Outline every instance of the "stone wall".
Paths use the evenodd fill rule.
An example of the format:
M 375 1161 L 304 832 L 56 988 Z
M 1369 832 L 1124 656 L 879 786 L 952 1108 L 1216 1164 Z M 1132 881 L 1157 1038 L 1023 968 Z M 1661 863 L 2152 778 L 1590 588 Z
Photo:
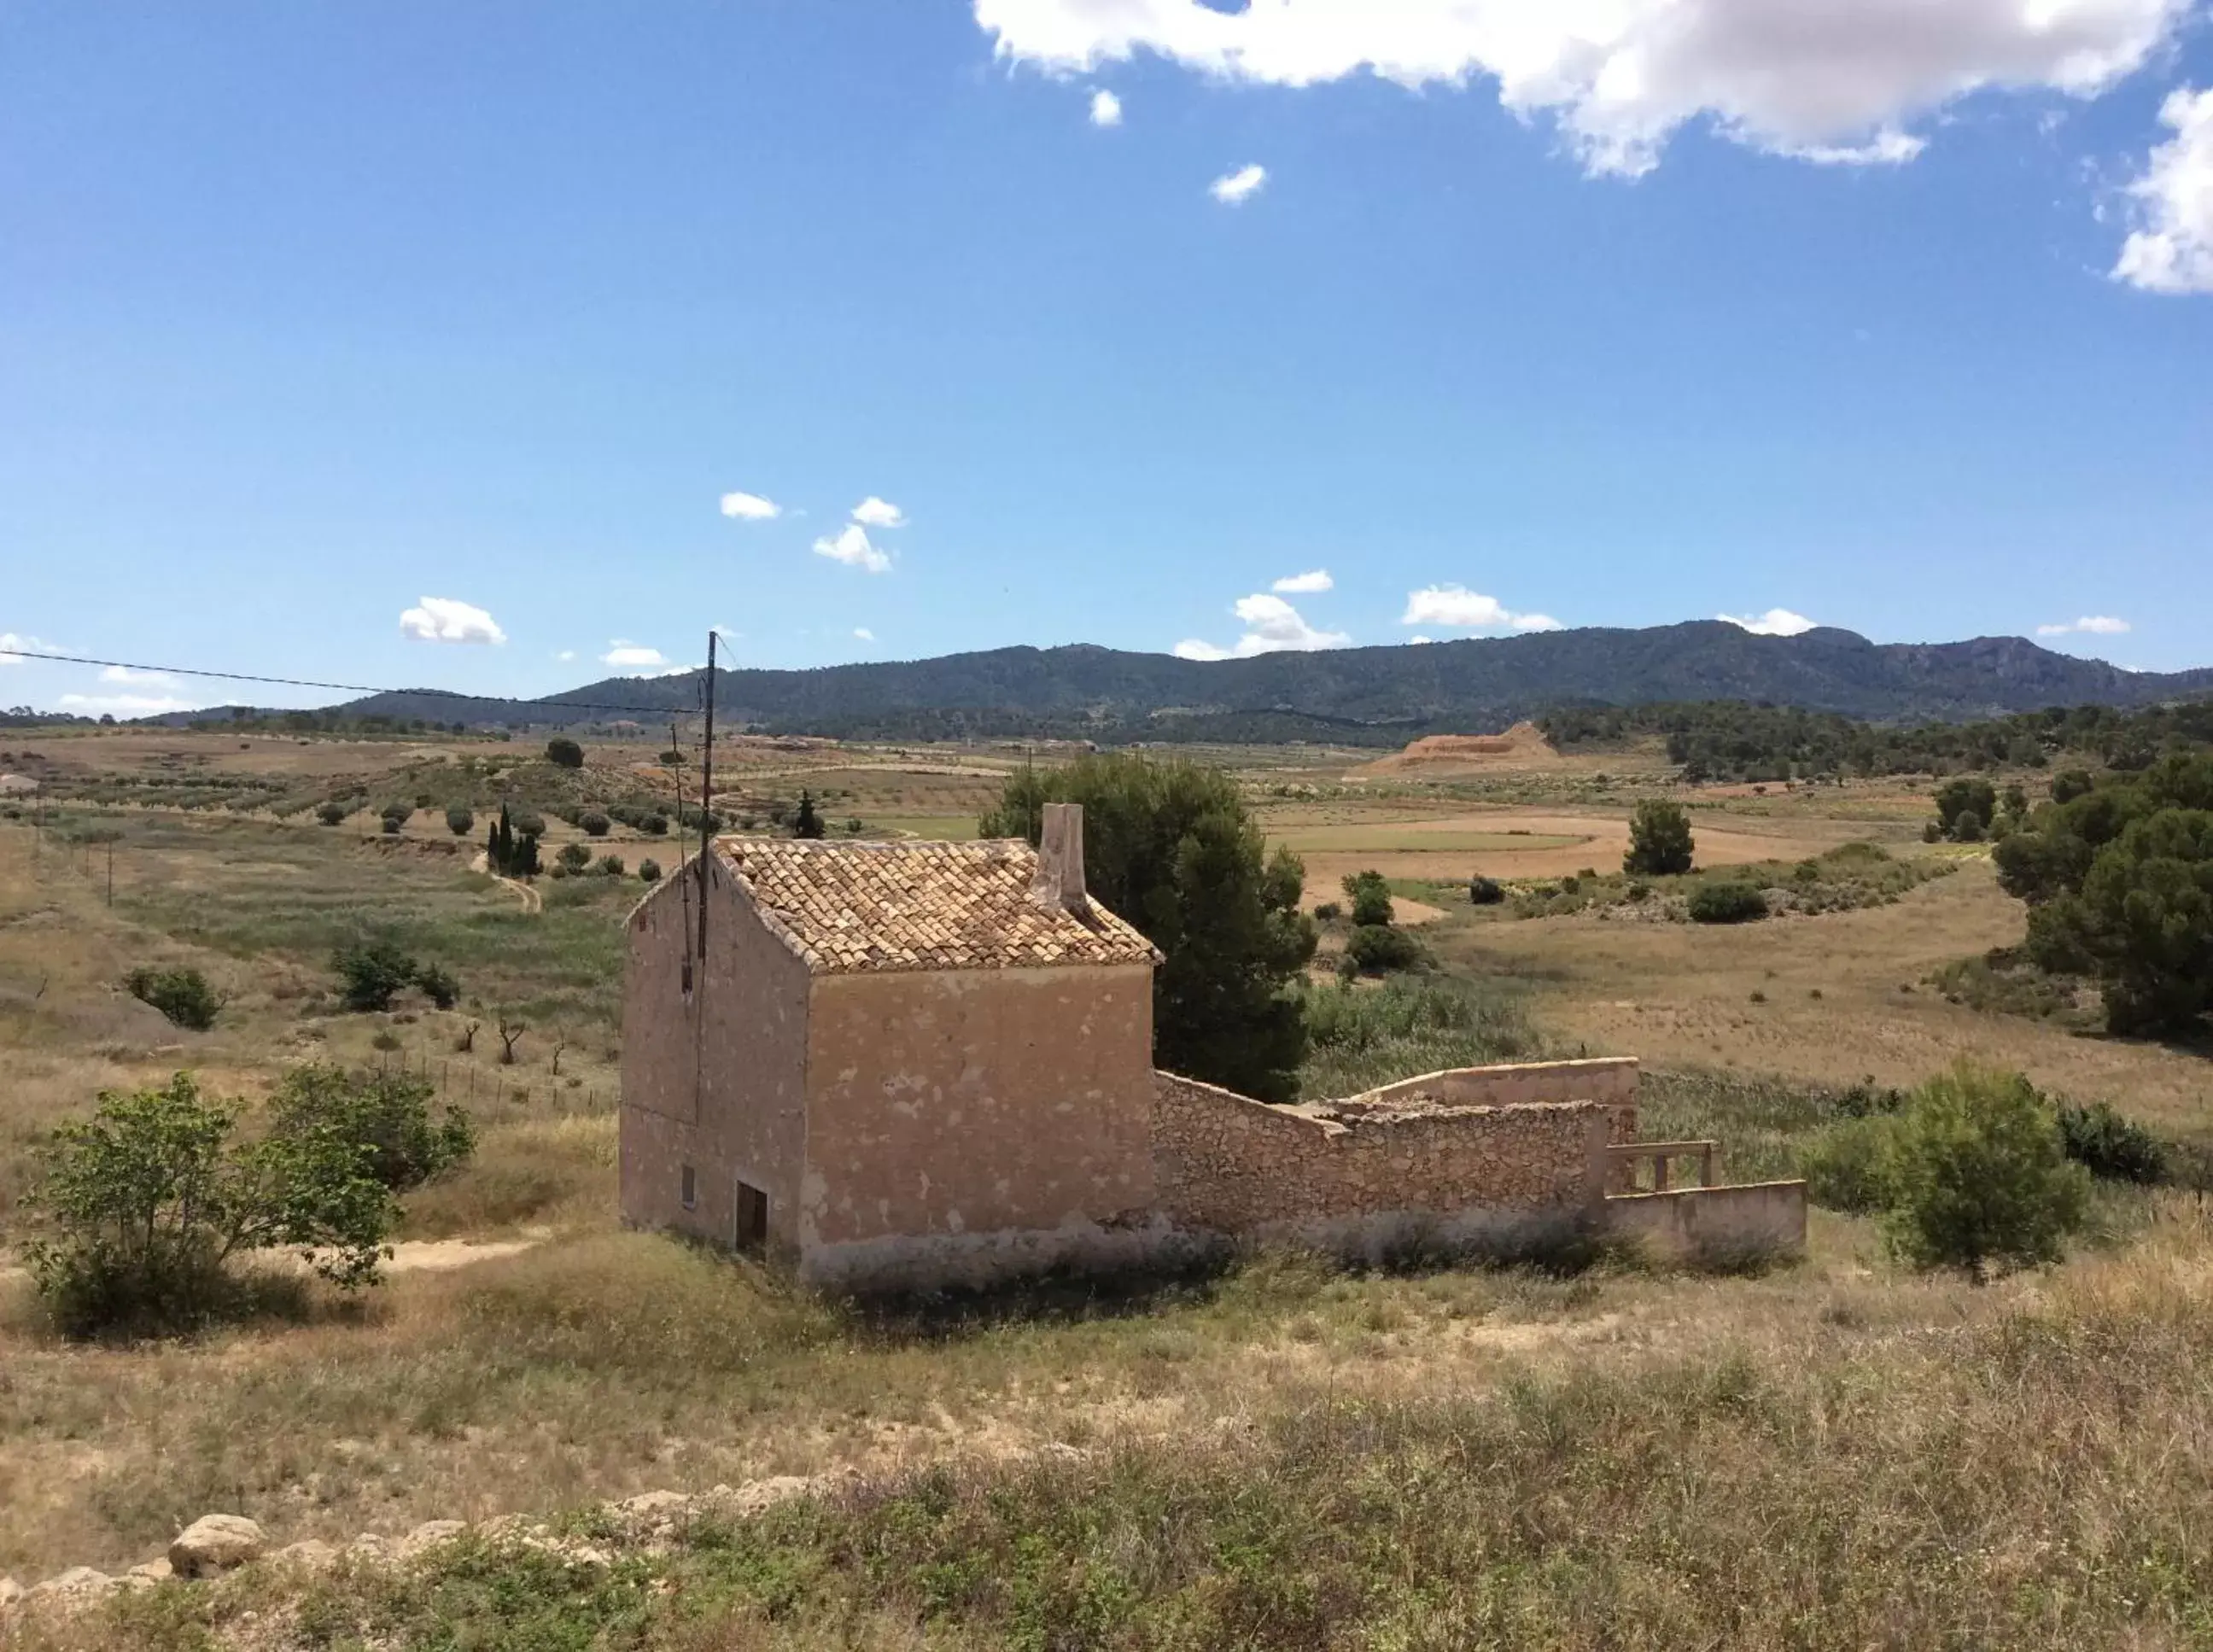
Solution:
M 1744 1259 L 1773 1254 L 1802 1253 L 1807 1239 L 1808 1203 L 1805 1182 L 1795 1180 L 1614 1196 L 1604 1202 L 1606 1223 L 1613 1233 L 1637 1239 L 1666 1253 L 1712 1260 Z
M 1386 1103 L 1411 1094 L 1426 1094 L 1451 1105 L 1503 1106 L 1545 1102 L 1595 1100 L 1626 1109 L 1630 1131 L 1619 1140 L 1632 1138 L 1640 1066 L 1636 1058 L 1604 1058 L 1543 1063 L 1504 1064 L 1454 1070 L 1403 1080 L 1350 1099 L 1363 1104 Z
M 1462 1222 L 1595 1213 L 1608 1176 L 1606 1147 L 1625 1126 L 1614 1105 L 1583 1099 L 1369 1115 L 1354 1121 L 1308 1117 L 1167 1073 L 1155 1074 L 1153 1136 L 1155 1182 L 1169 1219 L 1195 1228 L 1258 1236 L 1289 1235 L 1366 1242 L 1387 1224 L 1420 1216 Z

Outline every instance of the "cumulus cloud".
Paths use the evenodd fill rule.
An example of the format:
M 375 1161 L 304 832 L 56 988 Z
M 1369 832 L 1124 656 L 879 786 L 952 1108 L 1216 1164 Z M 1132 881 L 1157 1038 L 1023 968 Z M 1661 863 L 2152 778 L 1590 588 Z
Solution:
M 1495 597 L 1470 590 L 1460 584 L 1443 584 L 1411 592 L 1400 623 L 1406 625 L 1434 625 L 1467 629 L 1497 629 L 1528 631 L 1561 630 L 1561 623 L 1546 613 L 1510 611 Z
M 576 656 L 576 651 L 573 649 L 564 649 L 558 652 L 555 655 L 557 661 L 563 662 L 573 661 Z
M 162 671 L 137 669 L 120 665 L 111 665 L 102 668 L 99 674 L 100 682 L 113 684 L 135 684 L 148 686 L 170 687 L 175 686 L 175 678 Z
M 1297 5 L 1265 0 L 1233 10 L 1210 0 L 974 0 L 974 17 L 1001 57 L 1061 72 L 1083 72 L 1147 52 L 1217 79 L 1303 88 L 1366 71 L 1408 88 L 1491 80 L 1505 107 L 1524 117 L 1550 116 L 1588 171 L 1636 176 L 1651 168 L 1677 128 L 1702 119 L 1734 142 L 1831 162 L 1905 160 L 1905 125 L 1979 88 L 2051 89 L 2082 98 L 2096 95 L 2143 64 L 2191 9 L 2194 0 L 1302 0 Z
M 1784 608 L 1774 607 L 1757 616 L 1738 616 L 1727 613 L 1716 614 L 1716 619 L 1738 626 L 1755 635 L 1788 637 L 1798 635 L 1814 628 L 1819 622 Z
M 865 527 L 881 528 L 897 528 L 905 525 L 907 520 L 899 507 L 875 496 L 870 496 L 854 507 L 850 514 L 851 520 Z
M 858 523 L 850 524 L 835 535 L 816 539 L 812 546 L 814 553 L 849 566 L 860 568 L 871 574 L 887 574 L 892 568 L 891 558 L 871 544 L 863 528 Z
M 1194 660 L 1217 660 L 1281 651 L 1311 651 L 1343 647 L 1351 641 L 1347 633 L 1323 631 L 1310 625 L 1290 603 L 1274 594 L 1262 593 L 1241 597 L 1230 610 L 1247 628 L 1235 644 L 1226 649 L 1201 639 L 1187 639 L 1176 644 L 1173 651 L 1178 657 Z
M 1426 635 L 1417 634 L 1407 639 L 1410 645 L 1431 644 L 1435 639 Z
M 1113 92 L 1101 88 L 1094 92 L 1089 107 L 1089 121 L 1096 127 L 1115 127 L 1122 124 L 1123 112 L 1121 101 Z
M 1325 593 L 1333 589 L 1334 580 L 1326 570 L 1318 569 L 1277 579 L 1271 588 L 1276 593 L 1286 594 L 1306 594 Z
M 58 707 L 90 716 L 103 714 L 131 716 L 149 716 L 200 709 L 206 702 L 170 695 L 139 694 L 88 695 L 66 692 L 58 698 Z
M 2039 625 L 2036 629 L 2037 636 L 2055 637 L 2073 634 L 2108 636 L 2127 634 L 2132 630 L 2131 624 L 2125 619 L 2110 616 L 2083 616 L 2071 622 Z
M 508 638 L 487 611 L 459 600 L 424 596 L 417 607 L 404 611 L 399 622 L 403 634 L 417 640 L 440 643 L 503 644 Z
M 668 670 L 673 663 L 655 648 L 634 643 L 626 639 L 613 639 L 609 645 L 609 650 L 600 657 L 602 663 L 611 668 L 639 670 Z
M 1256 163 L 1248 165 L 1216 179 L 1209 186 L 1209 192 L 1218 203 L 1233 205 L 1241 204 L 1265 186 L 1268 176 L 1265 168 Z
M 2176 136 L 2151 150 L 2146 172 L 2128 188 L 2142 225 L 2127 237 L 2112 273 L 2114 277 L 2146 290 L 2166 294 L 2213 293 L 2213 88 L 2198 91 L 2185 88 L 2170 94 L 2161 107 L 2161 119 Z
M 868 627 L 856 627 L 853 631 L 854 637 L 863 642 L 874 643 L 876 639 L 875 633 Z
M 722 515 L 733 519 L 753 521 L 774 520 L 783 514 L 783 507 L 762 496 L 743 491 L 731 491 L 721 496 L 720 507 Z
M 23 664 L 27 655 L 53 650 L 52 646 L 34 637 L 0 631 L 0 666 L 12 666 Z

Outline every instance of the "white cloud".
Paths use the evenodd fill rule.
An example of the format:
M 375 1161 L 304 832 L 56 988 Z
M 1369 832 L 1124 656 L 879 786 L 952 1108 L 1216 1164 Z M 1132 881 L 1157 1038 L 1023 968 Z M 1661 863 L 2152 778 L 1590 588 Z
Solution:
M 555 655 L 557 661 L 563 662 L 573 661 L 576 656 L 576 651 L 573 649 L 564 649 L 558 652 Z
M 418 607 L 404 611 L 399 622 L 403 634 L 419 641 L 442 643 L 504 644 L 508 638 L 486 610 L 457 600 L 424 596 Z
M 893 564 L 890 557 L 870 544 L 864 529 L 857 523 L 849 525 L 834 537 L 818 538 L 812 545 L 814 553 L 850 566 L 862 568 L 872 575 L 889 572 Z
M 1409 645 L 1418 645 L 1433 643 L 1434 639 L 1427 635 L 1417 634 L 1408 639 Z
M 655 648 L 634 643 L 625 639 L 612 640 L 608 652 L 599 657 L 603 664 L 618 668 L 666 671 L 672 668 L 672 662 Z M 673 667 L 674 671 L 681 671 L 686 668 Z
M 64 693 L 57 698 L 58 708 L 94 716 L 102 713 L 137 716 L 154 715 L 199 709 L 206 702 L 168 695 L 131 694 L 91 695 Z
M 99 674 L 99 681 L 112 684 L 136 684 L 146 686 L 172 687 L 175 686 L 175 678 L 162 671 L 137 669 L 121 665 L 112 665 L 102 668 Z
M 1759 615 L 1743 617 L 1725 613 L 1716 614 L 1716 619 L 1738 626 L 1755 635 L 1787 637 L 1796 636 L 1816 627 L 1818 622 L 1784 608 L 1774 607 Z
M 1276 593 L 1286 594 L 1302 594 L 1324 593 L 1333 589 L 1334 580 L 1327 570 L 1319 569 L 1277 579 L 1271 588 Z
M 1979 88 L 2044 89 L 2093 97 L 2143 64 L 2190 11 L 2195 0 L 1259 0 L 1233 11 L 1209 0 L 974 0 L 974 17 L 1002 57 L 1062 72 L 1088 72 L 1147 51 L 1210 77 L 1302 88 L 1367 72 L 1408 88 L 1489 78 L 1505 107 L 1526 118 L 1549 115 L 1589 171 L 1636 175 L 1651 168 L 1675 129 L 1702 118 L 1734 142 L 1815 160 L 1902 160 L 1906 124 Z
M 1886 128 L 1864 143 L 1855 144 L 1810 144 L 1780 148 L 1777 152 L 1820 166 L 1844 166 L 1904 165 L 1917 158 L 1927 146 L 1927 140 L 1893 128 Z
M 1508 629 L 1524 631 L 1561 630 L 1561 623 L 1548 614 L 1511 611 L 1493 597 L 1454 584 L 1433 586 L 1410 593 L 1401 625 L 1434 625 L 1469 629 Z
M 862 641 L 872 643 L 876 640 L 874 631 L 867 627 L 856 627 L 853 631 L 854 637 Z
M 1248 165 L 1216 179 L 1209 186 L 1209 192 L 1217 202 L 1232 205 L 1240 204 L 1264 186 L 1268 176 L 1265 168 L 1256 163 Z
M 52 646 L 34 637 L 5 632 L 0 634 L 0 666 L 14 666 L 24 663 L 27 654 L 34 655 L 52 650 Z
M 2077 633 L 2106 636 L 2128 634 L 2132 629 L 2129 621 L 2112 616 L 2084 616 L 2069 623 L 2039 625 L 2036 629 L 2037 636 L 2055 637 Z
M 2170 94 L 2161 107 L 2161 119 L 2176 136 L 2151 151 L 2145 174 L 2129 186 L 2142 226 L 2128 236 L 2112 275 L 2144 290 L 2167 294 L 2213 293 L 2213 88 L 2197 92 L 2185 87 Z
M 1187 639 L 1176 644 L 1172 651 L 1179 657 L 1193 660 L 1218 660 L 1282 651 L 1312 651 L 1346 646 L 1351 640 L 1347 633 L 1323 631 L 1310 625 L 1291 604 L 1271 594 L 1255 594 L 1241 598 L 1230 610 L 1247 628 L 1233 647 L 1222 648 L 1201 639 Z
M 907 519 L 899 507 L 875 496 L 870 496 L 854 507 L 850 514 L 852 521 L 865 527 L 888 529 L 905 526 Z
M 783 508 L 767 497 L 744 491 L 732 491 L 721 496 L 720 507 L 722 515 L 733 519 L 753 521 L 774 520 L 783 514 Z
M 1121 101 L 1113 91 L 1101 88 L 1094 92 L 1089 107 L 1089 121 L 1095 126 L 1103 128 L 1118 126 L 1122 124 L 1123 112 Z

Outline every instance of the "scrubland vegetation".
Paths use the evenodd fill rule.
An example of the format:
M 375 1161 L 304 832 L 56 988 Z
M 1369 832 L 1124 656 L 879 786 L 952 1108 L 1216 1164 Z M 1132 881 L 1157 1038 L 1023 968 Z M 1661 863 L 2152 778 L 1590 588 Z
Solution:
M 2213 1636 L 2204 1371 L 2213 1343 L 2213 1241 L 2195 1194 L 2208 1131 L 2202 1055 L 1951 1002 L 1925 984 L 1940 963 L 2024 942 L 2026 907 L 1996 888 L 1985 845 L 1922 845 L 1927 790 L 1747 797 L 1688 811 L 1694 838 L 1772 840 L 1783 852 L 1685 872 L 1520 875 L 1509 850 L 1423 848 L 1439 875 L 1326 881 L 1326 952 L 1363 927 L 1417 941 L 1423 967 L 1335 981 L 1321 970 L 1268 813 L 1328 806 L 1381 831 L 1469 799 L 1347 796 L 1335 770 L 1267 769 L 1162 786 L 1205 848 L 1189 865 L 1114 814 L 1093 769 L 1092 887 L 1120 910 L 1239 934 L 1264 978 L 1240 1065 L 1301 1096 L 1338 1095 L 1457 1064 L 1617 1052 L 1647 1055 L 1641 1134 L 1718 1140 L 1730 1180 L 1812 1174 L 1820 1204 L 1803 1261 L 1716 1277 L 1605 1251 L 1534 1262 L 1355 1269 L 1278 1251 L 1234 1254 L 1188 1274 L 868 1304 L 811 1299 L 764 1268 L 616 1228 L 613 1103 L 622 915 L 642 886 L 592 874 L 542 880 L 539 912 L 466 865 L 499 804 L 449 832 L 443 802 L 418 805 L 403 833 L 137 809 L 86 815 L 123 830 L 113 908 L 83 853 L 0 822 L 0 1031 L 15 1082 L 0 1124 L 0 1268 L 66 1237 L 55 1206 L 23 1208 L 55 1127 L 88 1128 L 102 1090 L 133 1105 L 188 1069 L 231 1123 L 186 1138 L 211 1176 L 268 1142 L 353 1150 L 240 1186 L 381 1212 L 375 1287 L 348 1290 L 296 1263 L 223 1265 L 248 1291 L 163 1338 L 72 1340 L 27 1271 L 0 1280 L 0 1575 L 130 1564 L 202 1512 L 235 1508 L 288 1541 L 527 1511 L 564 1518 L 605 1564 L 467 1539 L 411 1563 L 163 1588 L 20 1629 L 28 1646 L 1449 1646 L 2195 1645 Z M 823 821 L 976 818 L 1044 800 L 1053 770 L 869 780 L 850 759 L 783 783 Z M 605 1499 L 782 1474 L 833 1477 L 760 1518 L 702 1521 L 649 1552 L 594 1511 Z M 1737 930 L 1626 919 L 1726 882 L 1795 917 Z M 344 957 L 381 948 L 384 1006 L 350 1010 Z M 1965 1047 L 2002 1066 L 1932 1084 Z M 1434 895 L 1440 916 L 1411 929 L 1393 907 Z M 297 1253 L 299 1227 L 252 1252 Z

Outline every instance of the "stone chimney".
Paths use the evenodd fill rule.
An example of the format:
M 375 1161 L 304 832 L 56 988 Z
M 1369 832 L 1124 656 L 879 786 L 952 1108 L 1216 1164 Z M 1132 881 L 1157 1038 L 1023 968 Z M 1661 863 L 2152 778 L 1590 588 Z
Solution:
M 1082 812 L 1080 804 L 1049 803 L 1043 804 L 1041 835 L 1031 894 L 1039 904 L 1082 915 L 1088 911 L 1083 857 Z

